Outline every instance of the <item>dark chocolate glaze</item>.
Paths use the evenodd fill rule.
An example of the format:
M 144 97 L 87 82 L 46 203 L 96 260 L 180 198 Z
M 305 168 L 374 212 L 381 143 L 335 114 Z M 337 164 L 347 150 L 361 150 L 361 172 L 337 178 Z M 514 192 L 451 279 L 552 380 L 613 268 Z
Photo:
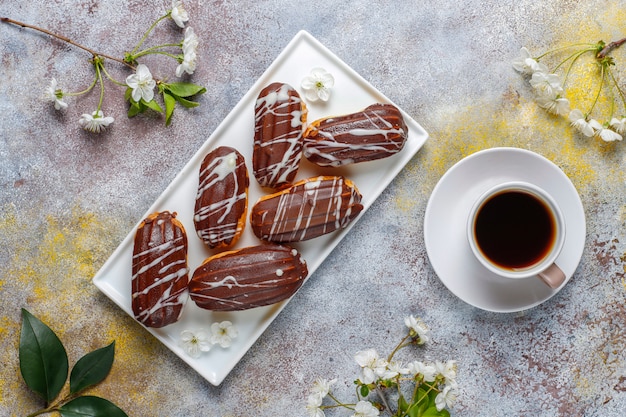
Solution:
M 194 273 L 189 285 L 190 298 L 201 308 L 214 311 L 236 311 L 269 305 L 287 299 L 299 289 L 308 274 L 308 270 L 305 262 L 295 249 L 283 245 L 269 244 L 262 244 L 219 254 L 207 259 Z

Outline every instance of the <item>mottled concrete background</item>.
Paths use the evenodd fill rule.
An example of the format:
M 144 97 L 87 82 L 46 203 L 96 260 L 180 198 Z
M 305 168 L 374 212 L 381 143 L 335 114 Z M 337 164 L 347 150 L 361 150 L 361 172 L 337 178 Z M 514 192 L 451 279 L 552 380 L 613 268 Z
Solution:
M 88 54 L 34 31 L 0 23 L 0 416 L 24 416 L 41 405 L 21 380 L 17 353 L 21 307 L 25 307 L 55 329 L 68 347 L 71 363 L 88 351 L 117 340 L 117 354 L 111 375 L 91 392 L 114 401 L 131 416 L 304 416 L 307 391 L 316 377 L 338 378 L 337 395 L 350 399 L 357 370 L 352 357 L 356 351 L 371 347 L 387 353 L 403 332 L 403 316 L 419 315 L 431 326 L 433 342 L 422 353 L 424 359 L 457 359 L 459 366 L 460 395 L 453 416 L 623 416 L 626 405 L 626 193 L 625 172 L 626 143 L 607 144 L 575 134 L 566 121 L 550 116 L 536 106 L 527 83 L 510 65 L 522 45 L 538 52 L 576 42 L 611 41 L 625 36 L 626 1 L 502 1 L 493 0 L 353 1 L 316 0 L 308 2 L 273 0 L 245 2 L 221 1 L 185 2 L 193 27 L 201 39 L 199 66 L 191 79 L 207 87 L 198 109 L 176 112 L 170 128 L 150 116 L 127 119 L 120 89 L 108 83 L 104 109 L 117 120 L 106 134 L 95 136 L 81 130 L 77 122 L 81 113 L 94 110 L 97 93 L 70 100 L 69 109 L 59 113 L 41 99 L 51 76 L 66 90 L 81 90 L 93 76 Z M 92 277 L 163 190 L 296 33 L 304 28 L 424 126 L 431 138 L 218 388 L 211 385 L 152 337 L 92 285 Z M 444 172 L 465 155 L 493 146 L 515 146 L 539 152 L 560 166 L 578 189 L 587 214 L 587 239 L 581 263 L 571 282 L 558 295 L 537 308 L 517 314 L 495 314 L 473 308 L 449 293 L 432 270 L 423 244 L 423 217 L 429 194 Z M 122 56 L 170 3 L 133 0 L 31 1 L 0 1 L 0 15 L 45 27 L 108 54 Z M 171 22 L 158 27 L 155 39 L 169 40 L 181 31 Z M 625 77 L 626 48 L 615 52 L 617 76 Z M 129 74 L 122 66 L 108 65 L 119 80 Z M 173 69 L 155 61 L 153 72 L 173 74 Z M 583 99 L 588 90 L 578 85 L 573 99 Z M 598 77 L 591 69 L 581 79 Z

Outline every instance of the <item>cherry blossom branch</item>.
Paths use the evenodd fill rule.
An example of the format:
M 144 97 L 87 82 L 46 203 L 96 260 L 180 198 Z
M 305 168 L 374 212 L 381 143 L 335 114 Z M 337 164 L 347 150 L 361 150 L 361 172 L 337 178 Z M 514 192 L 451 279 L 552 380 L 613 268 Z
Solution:
M 617 41 L 610 42 L 610 43 L 606 45 L 603 49 L 598 52 L 596 56 L 597 59 L 602 59 L 606 57 L 611 51 L 619 47 L 625 43 L 626 43 L 626 38 L 624 38 Z
M 61 40 L 79 48 L 93 55 L 94 58 L 99 56 L 100 57 L 112 60 L 120 63 L 134 70 L 137 70 L 133 65 L 119 58 L 100 53 L 93 50 L 72 40 L 67 37 L 55 33 L 43 28 L 18 21 L 5 17 L 0 17 L 0 21 L 13 24 L 21 27 L 28 28 L 41 32 Z

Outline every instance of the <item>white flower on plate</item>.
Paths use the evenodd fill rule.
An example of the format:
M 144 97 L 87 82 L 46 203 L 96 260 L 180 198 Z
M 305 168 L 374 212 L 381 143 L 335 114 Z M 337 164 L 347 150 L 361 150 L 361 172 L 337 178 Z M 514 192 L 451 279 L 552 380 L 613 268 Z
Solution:
M 139 102 L 142 98 L 146 102 L 150 102 L 154 97 L 154 87 L 156 86 L 156 82 L 153 78 L 151 73 L 147 66 L 143 64 L 139 64 L 136 69 L 136 73 L 129 75 L 126 79 L 126 83 L 132 90 L 132 98 L 135 102 Z
M 48 86 L 45 90 L 44 94 L 44 98 L 48 101 L 53 102 L 56 110 L 60 110 L 68 108 L 68 104 L 62 100 L 64 95 L 61 89 L 59 89 L 56 79 L 52 78 Z
M 213 323 L 211 326 L 211 337 L 210 339 L 212 344 L 219 344 L 221 347 L 226 348 L 230 346 L 233 338 L 237 337 L 238 333 L 237 329 L 232 324 L 230 321 L 223 321 L 219 323 Z
M 189 16 L 183 5 L 182 1 L 178 0 L 172 0 L 172 8 L 170 12 L 170 16 L 179 27 L 183 29 L 185 22 L 189 21 Z
M 190 330 L 182 330 L 180 337 L 180 345 L 189 356 L 193 358 L 198 358 L 202 352 L 208 352 L 211 348 L 210 336 L 205 330 L 201 329 L 194 332 Z
M 334 85 L 335 80 L 333 76 L 323 68 L 313 68 L 308 76 L 305 77 L 300 84 L 304 91 L 306 99 L 313 102 L 320 100 L 325 102 L 329 100 L 331 92 L 331 89 Z
M 79 124 L 86 130 L 93 133 L 99 133 L 105 130 L 108 126 L 114 122 L 114 118 L 110 116 L 106 118 L 101 110 L 97 110 L 90 114 L 82 114 L 79 120 Z
M 368 401 L 360 400 L 356 405 L 354 409 L 355 413 L 351 417 L 376 417 L 380 414 L 379 410 Z

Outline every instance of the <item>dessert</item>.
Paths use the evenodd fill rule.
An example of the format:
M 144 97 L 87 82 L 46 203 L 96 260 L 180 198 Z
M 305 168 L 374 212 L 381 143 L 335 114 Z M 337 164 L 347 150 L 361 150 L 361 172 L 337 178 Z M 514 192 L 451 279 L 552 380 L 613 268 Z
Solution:
M 244 158 L 238 151 L 231 147 L 221 146 L 208 153 L 203 160 L 199 172 L 199 183 L 196 197 L 194 215 L 194 223 L 197 234 L 209 248 L 226 248 L 235 244 L 241 235 L 245 226 L 249 180 Z
M 304 135 L 304 156 L 310 161 L 320 166 L 329 166 L 333 167 L 385 158 L 402 150 L 408 136 L 408 129 L 398 108 L 390 104 L 373 104 L 362 111 L 337 117 L 331 117 L 315 120 L 306 129 Z
M 339 176 L 319 176 L 300 181 L 287 188 L 275 193 L 261 197 L 251 210 L 251 218 L 250 222 L 255 235 L 261 239 L 276 242 L 292 242 L 308 240 L 346 227 L 362 210 L 361 195 L 351 181 Z
M 177 321 L 188 298 L 187 287 L 189 279 L 187 261 L 187 237 L 183 226 L 176 218 L 176 214 L 165 211 L 151 214 L 139 224 L 135 235 L 132 262 L 132 308 L 135 318 L 145 326 L 159 328 Z
M 308 273 L 306 264 L 297 251 L 287 246 L 274 244 L 263 244 L 232 251 L 222 252 L 205 260 L 201 266 L 196 269 L 189 284 L 189 291 L 191 299 L 201 308 L 214 311 L 232 311 L 243 310 L 273 304 L 286 299 L 295 293 L 302 284 Z
M 254 176 L 262 187 L 277 188 L 292 182 L 298 170 L 302 154 L 303 140 L 303 126 L 306 121 L 306 106 L 295 89 L 288 84 L 280 83 L 272 83 L 263 89 L 260 93 L 255 104 L 255 117 L 254 142 L 252 163 Z

